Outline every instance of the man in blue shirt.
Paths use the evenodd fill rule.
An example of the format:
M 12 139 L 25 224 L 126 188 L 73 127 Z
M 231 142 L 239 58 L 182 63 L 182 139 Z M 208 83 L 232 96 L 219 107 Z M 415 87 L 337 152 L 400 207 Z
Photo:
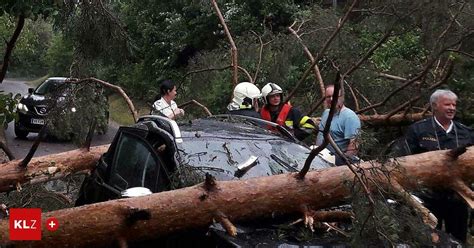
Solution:
M 357 145 L 357 138 L 361 127 L 361 123 L 356 113 L 344 105 L 344 97 L 343 90 L 341 89 L 336 107 L 336 112 L 333 117 L 330 128 L 330 134 L 332 138 L 341 151 L 350 159 L 354 160 L 356 158 L 358 150 Z M 323 132 L 329 114 L 329 110 L 334 92 L 334 85 L 327 85 L 325 92 L 325 99 L 324 103 L 326 108 L 322 115 L 320 124 L 319 125 L 319 131 L 316 142 L 316 145 L 321 145 L 324 139 Z M 334 147 L 329 144 L 327 148 L 336 156 L 335 164 L 340 165 L 344 164 L 344 160 L 336 154 Z

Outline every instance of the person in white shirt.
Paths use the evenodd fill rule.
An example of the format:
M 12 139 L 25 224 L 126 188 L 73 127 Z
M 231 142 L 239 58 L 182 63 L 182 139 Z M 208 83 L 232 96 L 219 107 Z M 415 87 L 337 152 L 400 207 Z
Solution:
M 154 102 L 153 107 L 151 114 L 158 115 L 163 115 L 173 120 L 180 116 L 184 116 L 184 110 L 178 107 L 174 100 L 176 97 L 177 93 L 175 84 L 170 80 L 166 80 L 161 83 L 160 87 L 160 91 L 161 97 L 160 99 Z

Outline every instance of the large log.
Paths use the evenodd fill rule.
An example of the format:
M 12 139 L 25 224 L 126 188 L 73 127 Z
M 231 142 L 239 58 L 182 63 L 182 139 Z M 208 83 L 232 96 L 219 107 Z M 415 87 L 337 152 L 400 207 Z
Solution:
M 201 184 L 191 187 L 130 199 L 122 199 L 45 213 L 42 215 L 43 221 L 54 216 L 59 222 L 59 229 L 53 233 L 43 229 L 41 241 L 21 242 L 14 243 L 20 246 L 53 247 L 78 246 L 96 246 L 109 245 L 116 241 L 148 239 L 180 230 L 209 225 L 214 219 L 223 221 L 228 226 L 233 226 L 230 222 L 272 215 L 272 213 L 301 213 L 305 209 L 319 209 L 336 205 L 344 201 L 350 200 L 351 193 L 346 183 L 354 180 L 354 175 L 346 166 L 308 172 L 304 179 L 298 179 L 294 173 L 236 181 L 219 181 L 205 185 Z M 474 146 L 465 152 L 461 150 L 451 151 L 437 151 L 390 160 L 383 165 L 376 162 L 366 162 L 361 165 L 367 177 L 376 177 L 376 172 L 382 166 L 391 173 L 390 180 L 396 182 L 406 190 L 422 187 L 447 187 L 457 189 L 464 188 L 465 194 L 472 198 L 474 194 L 461 185 L 474 182 Z M 0 238 L 3 243 L 11 243 L 8 238 L 8 220 L 2 220 L 0 224 Z M 140 220 L 140 216 L 149 216 L 148 220 Z
M 21 160 L 14 160 L 6 163 L 0 164 L 0 192 L 8 191 L 16 188 L 23 184 L 39 183 L 64 177 L 73 173 L 85 170 L 91 170 L 96 164 L 101 155 L 108 150 L 108 145 L 101 146 L 93 147 L 88 151 L 84 149 L 80 149 L 34 158 L 29 162 L 26 168 L 19 166 Z
M 382 114 L 364 115 L 360 114 L 358 115 L 361 121 L 370 125 L 377 126 L 384 126 L 391 125 L 393 126 L 408 125 L 412 123 L 420 120 L 429 116 L 431 115 L 429 113 L 425 113 L 419 112 L 421 113 L 406 114 L 400 113 L 402 114 L 396 114 L 389 117 L 387 114 Z

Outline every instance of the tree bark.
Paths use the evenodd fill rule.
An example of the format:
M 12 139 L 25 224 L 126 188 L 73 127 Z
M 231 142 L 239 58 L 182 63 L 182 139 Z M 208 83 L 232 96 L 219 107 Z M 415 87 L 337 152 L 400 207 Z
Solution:
M 358 115 L 361 121 L 370 125 L 377 126 L 384 126 L 391 125 L 395 126 L 407 124 L 410 124 L 417 121 L 421 120 L 427 117 L 432 115 L 424 113 L 405 114 L 401 113 L 402 114 L 397 114 L 389 116 L 390 115 L 384 114 L 364 115 L 360 114 Z
M 99 157 L 108 149 L 108 145 L 105 146 L 92 147 L 89 153 L 83 149 L 75 150 L 57 154 L 49 155 L 32 159 L 27 168 L 22 170 L 19 165 L 22 160 L 16 160 L 0 165 L 0 192 L 8 191 L 16 188 L 22 184 L 43 182 L 63 177 L 69 174 L 84 170 L 92 169 Z M 421 113 L 415 114 L 400 114 L 391 116 L 387 121 L 384 115 L 359 115 L 360 120 L 373 125 L 399 125 L 405 122 L 409 123 L 415 121 L 420 120 L 425 116 Z
M 0 83 L 2 83 L 4 79 L 7 72 L 11 54 L 15 46 L 17 40 L 24 26 L 25 21 L 25 17 L 23 14 L 19 15 L 17 24 L 14 32 L 12 35 L 11 39 L 7 42 L 6 43 L 5 54 L 3 60 L 1 69 L 0 74 Z
M 104 145 L 102 146 L 92 147 L 89 152 L 84 149 L 79 149 L 61 153 L 34 158 L 29 162 L 27 167 L 25 168 L 20 167 L 21 160 L 14 160 L 0 165 L 0 192 L 21 188 L 21 184 L 30 184 L 43 182 L 61 178 L 73 173 L 94 168 L 101 155 L 107 151 L 109 145 Z
M 213 219 L 227 219 L 227 225 L 232 226 L 232 222 L 259 217 L 270 216 L 276 213 L 301 213 L 303 217 L 309 211 L 337 205 L 351 199 L 351 188 L 345 182 L 354 181 L 354 175 L 348 167 L 342 166 L 307 173 L 304 179 L 297 179 L 296 173 L 291 173 L 245 180 L 227 181 L 215 181 L 206 185 L 202 184 L 176 190 L 164 192 L 136 198 L 115 200 L 96 204 L 44 213 L 42 217 L 43 223 L 50 217 L 55 217 L 59 223 L 59 229 L 54 232 L 49 232 L 43 228 L 41 241 L 31 241 L 14 242 L 8 241 L 9 220 L 0 221 L 0 242 L 24 246 L 46 247 L 85 246 L 94 247 L 108 245 L 125 240 L 140 240 L 153 238 L 189 228 L 204 227 L 212 223 Z M 463 187 L 474 181 L 474 146 L 465 150 L 437 151 L 390 160 L 382 165 L 377 162 L 366 162 L 359 165 L 370 183 L 375 178 L 383 180 L 388 178 L 376 174 L 381 166 L 390 173 L 390 180 L 384 183 L 396 182 L 407 191 L 421 187 L 443 187 L 455 189 L 464 188 L 469 198 L 474 195 Z

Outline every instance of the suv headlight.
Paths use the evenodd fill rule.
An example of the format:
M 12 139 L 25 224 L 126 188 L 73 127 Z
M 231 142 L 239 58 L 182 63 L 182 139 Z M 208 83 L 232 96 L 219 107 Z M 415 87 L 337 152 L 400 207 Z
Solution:
M 24 113 L 28 112 L 28 108 L 25 104 L 19 103 L 17 106 L 17 110 L 20 112 Z

